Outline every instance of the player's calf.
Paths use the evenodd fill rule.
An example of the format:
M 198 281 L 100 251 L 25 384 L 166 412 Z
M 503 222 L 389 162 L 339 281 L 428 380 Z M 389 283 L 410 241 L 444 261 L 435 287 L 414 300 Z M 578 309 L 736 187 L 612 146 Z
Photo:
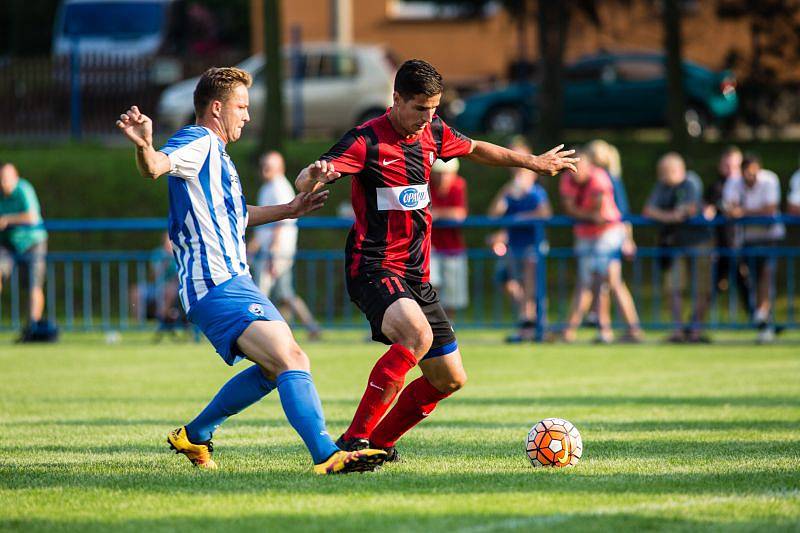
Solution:
M 392 403 L 404 384 L 406 374 L 417 364 L 417 360 L 413 353 L 401 344 L 393 344 L 390 348 L 377 362 L 369 376 L 367 386 L 350 426 L 341 438 L 346 441 L 353 439 L 368 439 L 375 426 Z
M 442 393 L 451 394 L 463 388 L 467 381 L 467 375 L 456 343 L 454 342 L 436 350 L 432 350 L 419 364 L 423 374 L 431 385 Z M 447 352 L 439 354 L 440 351 Z
M 419 364 L 424 375 L 411 383 L 405 388 L 392 409 L 378 424 L 370 436 L 370 445 L 387 451 L 392 448 L 400 437 L 431 414 L 441 400 L 445 399 L 465 385 L 467 378 L 456 343 L 453 341 L 430 352 Z

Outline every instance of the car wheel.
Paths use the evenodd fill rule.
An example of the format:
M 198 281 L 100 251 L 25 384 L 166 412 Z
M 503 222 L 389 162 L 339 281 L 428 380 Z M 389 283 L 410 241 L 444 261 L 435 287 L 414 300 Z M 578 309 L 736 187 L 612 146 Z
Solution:
M 520 108 L 512 106 L 500 106 L 492 109 L 488 112 L 484 121 L 485 130 L 489 133 L 502 134 L 506 135 L 521 132 L 523 129 L 523 114 Z
M 708 118 L 705 111 L 695 106 L 690 106 L 686 108 L 685 116 L 685 124 L 687 132 L 691 138 L 700 138 L 708 127 Z

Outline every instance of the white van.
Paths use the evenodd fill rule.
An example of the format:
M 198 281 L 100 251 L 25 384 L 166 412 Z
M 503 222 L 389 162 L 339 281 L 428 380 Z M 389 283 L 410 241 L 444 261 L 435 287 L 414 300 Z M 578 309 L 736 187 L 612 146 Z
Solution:
M 306 133 L 340 134 L 351 127 L 385 112 L 392 103 L 393 83 L 396 67 L 389 51 L 382 46 L 372 45 L 338 45 L 334 43 L 303 43 L 299 49 L 284 48 L 284 59 L 288 62 L 296 51 L 299 64 L 300 80 L 285 79 L 283 89 L 285 115 L 288 128 L 292 128 L 294 102 L 299 97 L 302 107 L 302 123 L 299 129 Z M 158 126 L 167 130 L 175 130 L 188 123 L 194 123 L 193 93 L 199 78 L 195 77 L 168 87 L 162 94 L 157 108 Z M 253 75 L 253 85 L 250 91 L 250 130 L 261 131 L 266 99 L 266 76 L 264 56 L 256 54 L 236 65 Z M 288 64 L 284 71 L 292 72 Z
M 142 58 L 174 53 L 182 43 L 180 25 L 180 13 L 184 6 L 183 0 L 63 0 L 60 5 L 55 24 L 53 42 L 53 55 L 58 56 L 70 55 L 76 45 L 79 55 L 113 55 L 119 57 Z

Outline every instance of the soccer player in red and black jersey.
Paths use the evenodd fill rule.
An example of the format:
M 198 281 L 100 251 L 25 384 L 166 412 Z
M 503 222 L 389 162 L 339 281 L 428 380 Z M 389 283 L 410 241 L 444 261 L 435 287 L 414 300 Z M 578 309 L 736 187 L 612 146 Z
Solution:
M 404 62 L 396 74 L 392 107 L 383 115 L 351 130 L 321 158 L 302 171 L 295 182 L 299 190 L 309 192 L 347 175 L 352 175 L 352 202 L 356 219 L 346 243 L 346 279 L 349 296 L 365 314 L 371 326 L 373 339 L 392 346 L 375 364 L 352 423 L 336 444 L 346 450 L 374 447 L 386 449 L 389 461 L 397 458 L 395 443 L 406 432 L 430 414 L 439 402 L 461 388 L 467 379 L 452 327 L 429 280 L 431 226 L 429 182 L 431 167 L 435 160 L 462 157 L 487 165 L 528 168 L 538 173 L 554 175 L 563 170 L 575 170 L 571 151 L 562 151 L 563 144 L 542 155 L 521 154 L 487 142 L 471 140 L 448 126 L 435 114 L 443 89 L 442 78 L 433 66 L 421 59 Z M 403 389 L 406 374 L 418 363 L 423 375 Z M 397 402 L 388 414 L 384 415 L 402 389 Z

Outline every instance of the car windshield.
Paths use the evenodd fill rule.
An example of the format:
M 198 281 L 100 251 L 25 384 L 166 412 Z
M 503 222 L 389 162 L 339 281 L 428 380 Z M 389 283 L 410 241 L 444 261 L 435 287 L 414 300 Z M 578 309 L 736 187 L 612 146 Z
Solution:
M 64 18 L 64 35 L 69 38 L 88 37 L 132 38 L 158 33 L 162 25 L 164 16 L 164 7 L 163 3 L 147 2 L 92 2 L 71 4 L 66 7 Z

